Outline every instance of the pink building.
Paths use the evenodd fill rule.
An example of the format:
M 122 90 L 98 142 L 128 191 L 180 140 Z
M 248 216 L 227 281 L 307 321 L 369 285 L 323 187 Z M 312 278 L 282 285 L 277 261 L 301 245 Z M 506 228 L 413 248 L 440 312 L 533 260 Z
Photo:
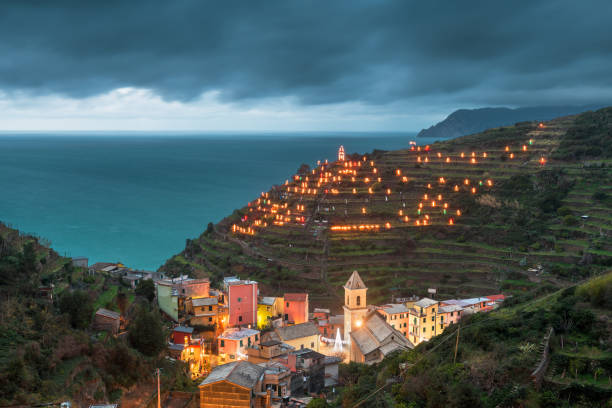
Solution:
M 451 324 L 457 324 L 462 316 L 463 307 L 456 305 L 441 305 L 438 309 L 438 324 L 440 325 L 440 329 L 443 330 Z
M 245 328 L 233 328 L 225 330 L 218 338 L 219 354 L 221 362 L 224 363 L 230 362 L 239 359 L 247 359 L 247 353 L 246 349 L 255 345 L 258 345 L 260 340 L 260 332 L 257 330 Z
M 228 283 L 228 301 L 229 327 L 246 326 L 257 327 L 257 319 L 258 283 L 254 281 L 244 280 L 233 281 Z
M 286 293 L 284 296 L 284 322 L 291 324 L 299 324 L 308 322 L 309 306 L 308 297 L 308 293 Z

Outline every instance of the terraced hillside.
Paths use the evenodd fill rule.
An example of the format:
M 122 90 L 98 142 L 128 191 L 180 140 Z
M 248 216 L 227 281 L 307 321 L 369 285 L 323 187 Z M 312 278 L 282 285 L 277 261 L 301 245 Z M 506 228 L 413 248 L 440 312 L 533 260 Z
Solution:
M 409 145 L 403 150 L 347 155 L 343 161 L 320 162 L 312 168 L 303 166 L 285 182 L 272 188 L 193 240 L 188 240 L 185 250 L 168 261 L 162 268 L 171 273 L 187 272 L 196 276 L 209 275 L 214 281 L 231 274 L 258 279 L 268 292 L 308 289 L 314 304 L 339 306 L 341 286 L 354 269 L 358 269 L 369 287 L 369 301 L 380 302 L 413 294 L 424 294 L 433 286 L 441 296 L 482 295 L 500 291 L 519 292 L 544 285 L 557 285 L 599 272 L 612 261 L 612 155 L 609 148 L 612 131 L 612 108 L 602 110 L 540 123 L 525 122 L 427 146 Z

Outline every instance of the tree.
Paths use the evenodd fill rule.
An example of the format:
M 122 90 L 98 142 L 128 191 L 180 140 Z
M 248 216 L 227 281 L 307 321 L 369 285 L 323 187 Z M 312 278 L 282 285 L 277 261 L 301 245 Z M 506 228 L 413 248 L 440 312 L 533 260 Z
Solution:
M 210 235 L 214 230 L 214 226 L 212 222 L 209 222 L 206 229 L 205 233 L 208 235 Z
M 135 290 L 136 295 L 145 297 L 150 303 L 155 297 L 155 286 L 153 280 L 149 279 L 141 279 L 138 284 Z
M 161 321 L 161 317 L 156 310 L 150 311 L 145 306 L 141 306 L 138 310 L 135 317 L 129 325 L 128 330 L 128 337 L 131 345 L 136 349 L 142 353 L 149 356 L 155 356 L 165 347 L 165 332 Z
M 320 398 L 317 398 L 313 399 L 308 403 L 307 408 L 325 408 L 329 407 L 329 405 L 326 401 L 326 400 Z
M 79 290 L 72 292 L 67 290 L 59 297 L 58 305 L 61 313 L 66 314 L 69 316 L 70 323 L 74 328 L 83 329 L 89 326 L 93 312 L 93 305 L 90 296 L 84 291 Z

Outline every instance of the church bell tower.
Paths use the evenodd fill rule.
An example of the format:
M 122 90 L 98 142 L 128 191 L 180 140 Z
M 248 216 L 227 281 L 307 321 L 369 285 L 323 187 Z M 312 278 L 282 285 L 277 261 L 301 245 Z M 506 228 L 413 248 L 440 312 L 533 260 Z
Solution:
M 345 303 L 343 307 L 344 311 L 344 341 L 350 341 L 350 332 L 358 329 L 362 326 L 364 318 L 368 311 L 367 306 L 366 297 L 367 287 L 366 287 L 357 271 L 354 271 L 344 286 L 345 294 Z

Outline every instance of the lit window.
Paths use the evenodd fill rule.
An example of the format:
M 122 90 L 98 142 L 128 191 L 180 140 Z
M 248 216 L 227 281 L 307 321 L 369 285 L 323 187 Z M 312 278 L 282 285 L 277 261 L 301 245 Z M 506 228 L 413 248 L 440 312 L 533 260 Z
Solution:
M 360 306 L 360 296 L 357 296 L 356 302 L 357 306 Z

